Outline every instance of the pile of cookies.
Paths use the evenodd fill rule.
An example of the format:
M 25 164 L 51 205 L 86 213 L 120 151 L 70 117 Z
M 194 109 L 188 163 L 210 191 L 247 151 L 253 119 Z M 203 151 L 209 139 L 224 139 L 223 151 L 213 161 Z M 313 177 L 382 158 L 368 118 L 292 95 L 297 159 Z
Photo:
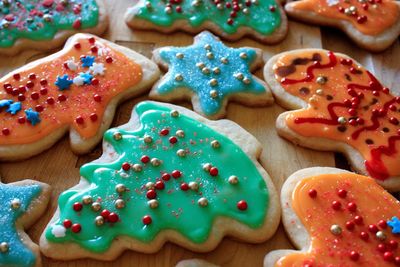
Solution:
M 400 4 L 392 0 L 301 0 L 285 4 L 272 0 L 140 0 L 124 14 L 126 24 L 142 33 L 155 30 L 164 33 L 183 31 L 196 36 L 190 46 L 156 48 L 151 59 L 132 50 L 97 36 L 106 32 L 109 20 L 104 0 L 1 0 L 0 5 L 0 51 L 2 61 L 30 48 L 46 51 L 64 46 L 61 50 L 12 71 L 0 79 L 0 161 L 16 161 L 33 157 L 50 148 L 68 132 L 72 151 L 77 154 L 88 154 L 103 140 L 101 157 L 80 167 L 80 182 L 58 196 L 58 208 L 41 235 L 39 245 L 33 243 L 24 231 L 45 213 L 51 192 L 49 185 L 32 180 L 0 185 L 0 266 L 41 266 L 41 254 L 56 260 L 87 258 L 112 261 L 127 249 L 149 254 L 156 252 L 168 241 L 197 252 L 212 252 L 226 235 L 251 243 L 266 242 L 277 230 L 281 218 L 287 234 L 299 250 L 275 250 L 265 257 L 264 266 L 400 266 L 400 205 L 388 191 L 400 191 L 400 98 L 383 85 L 371 72 L 347 55 L 321 49 L 299 49 L 276 54 L 264 64 L 262 49 L 229 46 L 220 40 L 236 41 L 246 36 L 264 44 L 284 43 L 289 24 L 286 14 L 301 21 L 340 28 L 360 47 L 376 52 L 388 48 L 400 35 Z M 336 168 L 316 167 L 299 170 L 286 179 L 281 192 L 277 191 L 270 177 L 259 161 L 263 146 L 257 139 L 233 121 L 223 120 L 230 100 L 251 107 L 265 107 L 276 103 L 288 110 L 278 116 L 275 127 L 279 135 L 297 145 L 317 150 L 341 152 L 346 155 L 355 173 Z M 153 101 L 142 101 L 134 107 L 129 123 L 110 129 L 119 103 L 145 94 Z M 179 262 L 178 266 L 213 266 L 213 264 L 196 259 Z M 194 111 L 170 103 L 190 99 Z M 263 80 L 253 73 L 263 66 Z

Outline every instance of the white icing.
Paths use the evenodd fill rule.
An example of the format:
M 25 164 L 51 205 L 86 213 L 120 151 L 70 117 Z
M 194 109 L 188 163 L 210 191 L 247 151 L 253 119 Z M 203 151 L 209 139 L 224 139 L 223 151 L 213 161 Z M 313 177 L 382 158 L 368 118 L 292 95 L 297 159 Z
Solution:
M 66 236 L 65 232 L 66 234 L 66 228 L 64 226 L 60 225 L 55 225 L 53 226 L 51 231 L 53 235 L 57 238 L 65 237 Z
M 90 71 L 92 71 L 93 75 L 104 75 L 104 71 L 107 69 L 104 68 L 104 64 L 100 63 L 92 63 L 94 64 L 90 67 Z

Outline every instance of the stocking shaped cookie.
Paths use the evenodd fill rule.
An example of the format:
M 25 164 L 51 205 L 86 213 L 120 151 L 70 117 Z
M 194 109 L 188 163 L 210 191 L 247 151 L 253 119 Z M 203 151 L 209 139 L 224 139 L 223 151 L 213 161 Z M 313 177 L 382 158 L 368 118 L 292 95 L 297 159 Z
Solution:
M 280 6 L 279 1 L 271 0 L 226 0 L 221 1 L 211 0 L 185 0 L 171 1 L 149 0 L 140 0 L 137 4 L 128 10 L 125 17 L 126 23 L 134 29 L 152 29 L 167 33 L 179 30 L 191 33 L 198 33 L 204 30 L 210 30 L 219 36 L 232 41 L 240 39 L 243 36 L 249 36 L 264 43 L 276 43 L 282 40 L 286 36 L 287 30 L 287 19 L 285 14 Z
M 0 1 L 0 53 L 8 55 L 13 55 L 24 49 L 32 49 L 47 50 L 62 45 L 68 37 L 77 32 L 89 32 L 95 34 L 99 34 L 103 33 L 107 26 L 107 18 L 103 1 L 104 0 L 21 0 L 17 1 L 9 0 Z
M 285 9 L 290 16 L 303 21 L 321 25 L 333 26 L 341 29 L 355 42 L 360 46 L 371 51 L 381 51 L 387 48 L 396 40 L 400 33 L 400 5 L 397 1 L 389 0 L 301 0 L 286 4 Z
M 85 153 L 95 146 L 111 123 L 118 102 L 145 92 L 158 77 L 159 73 L 156 65 L 146 58 L 128 49 L 87 34 L 77 34 L 69 39 L 64 49 L 48 57 L 32 62 L 0 79 L 0 159 L 9 160 L 25 158 L 36 154 L 48 148 L 70 130 L 71 148 L 78 153 Z
M 45 184 L 29 180 L 8 184 L 4 184 L 0 183 L 0 221 L 1 225 L 0 230 L 0 266 L 41 266 L 40 252 L 38 246 L 31 241 L 29 237 L 23 230 L 32 225 L 42 214 L 45 210 L 48 203 L 50 192 L 50 187 Z
M 265 76 L 278 102 L 288 109 L 301 109 L 283 113 L 278 118 L 276 124 L 279 134 L 297 144 L 319 150 L 339 151 L 346 154 L 354 169 L 362 173 L 373 177 L 387 189 L 395 190 L 400 189 L 400 128 L 399 124 L 400 116 L 400 97 L 393 95 L 388 88 L 384 87 L 371 73 L 356 62 L 345 55 L 316 49 L 297 50 L 277 55 L 266 64 L 264 71 Z
M 273 102 L 273 98 L 269 89 L 265 83 L 256 77 L 252 75 L 252 71 L 262 64 L 262 51 L 258 49 L 245 47 L 236 49 L 227 47 L 217 38 L 208 32 L 203 32 L 196 36 L 193 45 L 186 47 L 166 47 L 155 50 L 153 54 L 156 62 L 163 68 L 168 70 L 164 77 L 154 85 L 150 93 L 150 97 L 157 100 L 168 101 L 187 99 L 191 99 L 195 111 L 210 118 L 219 118 L 225 116 L 227 103 L 230 99 L 251 106 L 259 106 L 267 105 Z
M 283 211 L 283 223 L 290 238 L 301 251 L 287 250 L 274 251 L 265 256 L 264 267 L 344 266 L 398 266 L 400 262 L 400 252 L 398 243 L 400 242 L 400 205 L 397 199 L 388 193 L 371 178 L 334 168 L 323 168 L 318 167 L 300 170 L 290 176 L 282 187 L 281 200 Z
M 249 242 L 260 242 L 269 238 L 275 231 L 279 222 L 279 212 L 278 199 L 273 185 L 268 175 L 256 161 L 261 149 L 260 144 L 250 135 L 237 125 L 229 121 L 209 121 L 190 111 L 181 107 L 153 102 L 143 102 L 137 105 L 129 124 L 107 131 L 104 137 L 104 152 L 101 158 L 81 168 L 81 182 L 75 187 L 63 193 L 59 199 L 59 208 L 40 239 L 41 249 L 46 256 L 58 259 L 70 259 L 84 257 L 90 257 L 103 260 L 116 258 L 125 248 L 148 253 L 158 251 L 167 240 L 194 251 L 209 251 L 215 248 L 225 235 L 231 235 Z M 70 251 L 67 255 L 61 252 L 66 250 Z

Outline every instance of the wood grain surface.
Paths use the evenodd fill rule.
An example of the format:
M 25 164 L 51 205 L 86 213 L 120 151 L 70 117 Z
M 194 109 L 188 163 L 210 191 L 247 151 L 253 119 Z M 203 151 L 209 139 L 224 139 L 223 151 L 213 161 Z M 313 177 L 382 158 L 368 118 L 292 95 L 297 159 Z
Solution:
M 333 153 L 318 152 L 297 147 L 278 136 L 275 130 L 275 119 L 284 110 L 275 104 L 265 108 L 251 108 L 231 103 L 228 108 L 228 118 L 236 122 L 255 136 L 263 144 L 263 151 L 260 161 L 271 176 L 279 192 L 284 181 L 290 174 L 299 169 L 312 166 L 335 166 L 335 158 Z M 222 266 L 261 266 L 265 254 L 272 250 L 292 247 L 281 226 L 274 237 L 267 242 L 255 245 L 238 242 L 226 237 L 214 252 L 204 254 L 194 253 L 172 244 L 166 244 L 158 253 L 150 255 L 127 251 L 114 262 L 103 262 L 86 259 L 66 262 L 54 261 L 43 257 L 43 266 L 81 266 L 85 267 L 118 266 L 141 266 L 148 267 L 174 266 L 180 260 L 194 257 L 203 259 Z M 323 29 L 322 34 L 318 27 L 314 27 L 290 21 L 289 28 L 289 35 L 282 43 L 274 46 L 265 46 L 249 39 L 244 39 L 230 45 L 235 47 L 246 46 L 263 48 L 265 61 L 275 53 L 298 48 L 324 48 L 347 53 L 362 63 L 370 70 L 378 76 L 385 85 L 394 89 L 399 93 L 399 77 L 400 63 L 399 59 L 400 47 L 397 43 L 382 54 L 371 54 L 354 46 L 342 33 L 328 29 Z M 74 185 L 79 181 L 79 166 L 97 158 L 102 154 L 100 145 L 90 154 L 78 157 L 70 151 L 68 136 L 66 136 L 49 150 L 29 160 L 13 163 L 1 163 L 0 170 L 2 181 L 7 183 L 27 178 L 32 178 L 49 184 L 53 187 L 52 198 L 47 212 L 28 232 L 36 243 L 42 231 L 56 209 L 58 196 L 61 192 Z M 127 27 L 122 18 L 127 8 L 137 1 L 121 0 L 107 0 L 107 8 L 110 15 L 110 26 L 105 38 L 135 50 L 151 58 L 151 53 L 154 48 L 170 45 L 190 45 L 193 40 L 192 36 L 180 33 L 166 35 L 155 32 L 134 32 Z M 17 56 L 10 58 L 0 57 L 0 76 L 28 62 L 47 55 L 33 51 L 27 51 Z M 137 99 L 129 100 L 120 106 L 112 126 L 120 125 L 128 121 L 133 106 L 140 101 L 145 100 L 146 95 Z M 191 107 L 187 103 L 183 103 L 187 107 Z

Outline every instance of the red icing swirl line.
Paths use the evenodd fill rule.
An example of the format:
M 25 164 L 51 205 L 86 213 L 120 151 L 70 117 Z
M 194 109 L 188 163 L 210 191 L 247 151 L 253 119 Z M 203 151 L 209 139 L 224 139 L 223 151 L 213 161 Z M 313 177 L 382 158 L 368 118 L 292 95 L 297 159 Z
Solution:
M 321 69 L 333 67 L 337 64 L 337 59 L 333 52 L 329 51 L 328 54 L 330 62 L 326 64 L 321 64 L 320 62 L 316 61 L 310 66 L 307 69 L 307 76 L 304 78 L 300 80 L 296 80 L 292 79 L 282 78 L 281 81 L 282 84 L 285 85 L 293 84 L 303 82 L 311 82 L 315 77 L 314 72 L 313 74 L 314 69 Z

